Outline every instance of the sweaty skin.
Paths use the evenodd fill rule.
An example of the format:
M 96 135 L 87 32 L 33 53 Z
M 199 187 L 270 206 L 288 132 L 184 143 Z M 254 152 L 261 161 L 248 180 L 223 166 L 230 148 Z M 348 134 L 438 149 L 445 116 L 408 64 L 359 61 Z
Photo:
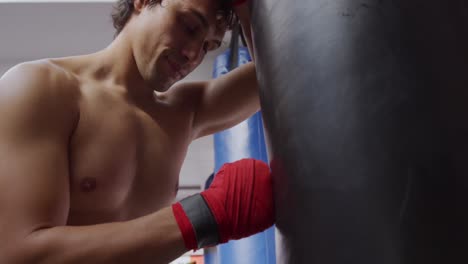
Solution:
M 90 55 L 42 60 L 20 64 L 9 70 L 0 80 L 0 238 L 0 263 L 166 263 L 184 252 L 183 242 L 169 206 L 174 200 L 178 187 L 178 176 L 189 145 L 195 139 L 234 126 L 260 109 L 254 65 L 248 64 L 218 79 L 205 82 L 174 84 L 198 66 L 207 51 L 217 48 L 224 35 L 224 30 L 219 30 L 216 19 L 216 0 L 167 0 L 150 9 L 143 0 L 136 0 L 134 14 L 123 30 L 106 49 Z M 187 25 L 196 25 L 196 29 L 187 29 Z

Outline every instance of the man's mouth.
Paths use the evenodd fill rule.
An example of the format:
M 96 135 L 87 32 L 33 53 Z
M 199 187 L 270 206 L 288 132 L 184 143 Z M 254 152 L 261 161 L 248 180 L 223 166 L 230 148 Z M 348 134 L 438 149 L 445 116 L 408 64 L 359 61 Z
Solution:
M 181 67 L 180 65 L 169 58 L 167 58 L 168 63 L 171 68 L 173 72 L 179 79 L 183 77 L 182 70 L 181 72 Z

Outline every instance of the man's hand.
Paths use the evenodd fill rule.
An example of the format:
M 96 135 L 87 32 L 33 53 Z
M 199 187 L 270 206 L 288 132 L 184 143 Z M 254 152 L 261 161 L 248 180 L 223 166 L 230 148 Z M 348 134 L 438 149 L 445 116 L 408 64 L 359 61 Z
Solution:
M 232 6 L 239 6 L 249 1 L 247 0 L 236 0 L 232 2 Z
M 274 224 L 274 212 L 272 188 L 270 169 L 266 163 L 252 159 L 244 159 L 239 161 L 224 165 L 216 175 L 210 188 L 200 194 L 192 196 L 183 200 L 179 203 L 173 205 L 173 212 L 182 234 L 187 249 L 195 249 L 227 242 L 232 239 L 244 238 L 265 230 Z
M 252 39 L 251 20 L 251 16 L 252 0 L 237 0 L 233 1 L 233 9 L 237 16 L 238 16 L 243 32 L 252 60 L 255 61 L 255 56 L 253 48 Z

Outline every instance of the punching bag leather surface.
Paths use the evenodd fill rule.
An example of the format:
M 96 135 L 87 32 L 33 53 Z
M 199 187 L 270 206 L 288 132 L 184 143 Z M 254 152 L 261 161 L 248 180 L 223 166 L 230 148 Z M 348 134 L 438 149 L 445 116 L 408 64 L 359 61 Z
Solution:
M 468 263 L 468 153 L 468 2 L 464 0 L 254 0 L 253 5 L 253 28 L 257 73 L 260 85 L 263 116 L 269 140 L 277 209 L 277 227 L 284 238 L 284 263 L 353 264 L 429 264 Z

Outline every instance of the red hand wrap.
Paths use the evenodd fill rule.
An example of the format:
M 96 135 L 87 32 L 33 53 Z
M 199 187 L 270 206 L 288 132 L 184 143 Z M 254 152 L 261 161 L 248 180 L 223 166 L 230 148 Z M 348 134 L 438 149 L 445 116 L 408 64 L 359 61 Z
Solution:
M 224 243 L 231 239 L 238 239 L 249 236 L 262 231 L 266 229 L 274 224 L 274 211 L 271 175 L 269 166 L 265 163 L 261 161 L 252 159 L 244 159 L 233 163 L 226 164 L 220 169 L 209 189 L 201 193 L 212 212 L 218 225 L 220 243 Z
M 210 188 L 200 194 L 189 197 L 172 206 L 174 216 L 179 227 L 187 249 L 194 249 L 220 243 L 224 243 L 231 239 L 239 239 L 260 232 L 273 225 L 274 221 L 274 211 L 271 176 L 269 166 L 261 161 L 250 159 L 245 159 L 236 162 L 224 165 L 216 175 Z

